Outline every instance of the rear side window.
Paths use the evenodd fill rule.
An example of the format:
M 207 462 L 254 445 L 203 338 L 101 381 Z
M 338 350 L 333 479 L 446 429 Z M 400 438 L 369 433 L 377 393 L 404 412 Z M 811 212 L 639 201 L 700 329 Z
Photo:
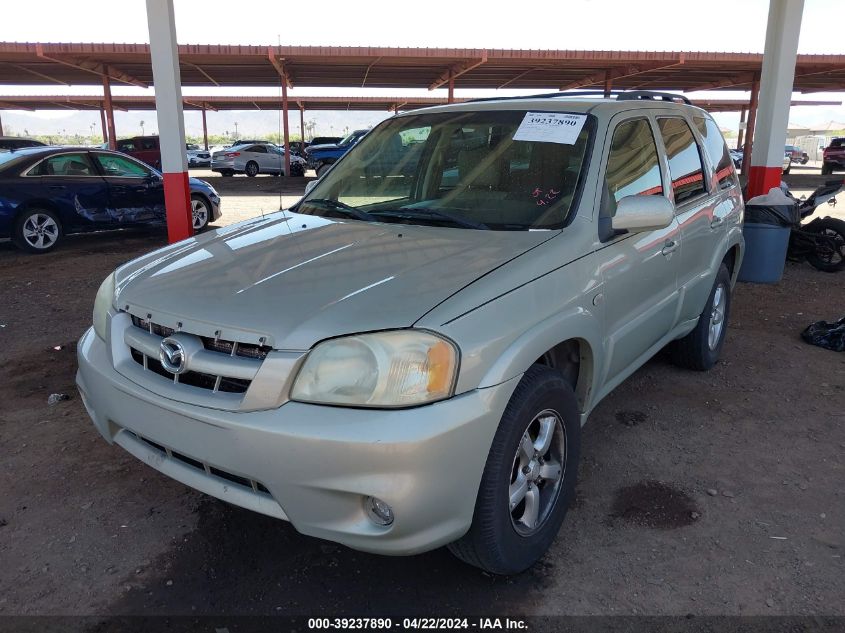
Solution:
M 141 143 L 144 150 L 153 150 L 158 149 L 158 144 L 156 139 L 142 139 Z
M 131 152 L 136 150 L 136 147 L 133 141 L 118 141 L 117 145 L 116 147 L 118 151 L 125 152 Z
M 128 158 L 114 154 L 109 154 L 97 153 L 96 156 L 105 175 L 112 177 L 127 177 L 142 178 L 150 176 L 152 173 L 149 169 L 139 163 Z
M 706 192 L 701 158 L 698 146 L 691 130 L 685 120 L 681 118 L 658 118 L 658 124 L 663 140 L 669 162 L 669 168 L 676 205 L 680 204 Z
M 845 146 L 845 139 L 841 138 L 836 138 L 831 141 L 830 148 L 840 148 L 844 146 Z
M 615 129 L 608 158 L 606 180 L 609 192 L 617 202 L 624 197 L 632 195 L 663 195 L 663 190 L 657 150 L 651 127 L 646 119 L 637 119 L 622 123 Z
M 720 190 L 734 185 L 734 168 L 729 151 L 718 127 L 712 119 L 702 116 L 695 116 L 693 120 L 704 142 L 705 149 L 715 169 Z
M 74 154 L 62 154 L 50 157 L 43 160 L 30 170 L 27 175 L 34 176 L 97 176 L 96 170 L 87 155 L 83 153 L 76 153 Z
M 266 147 L 261 145 L 256 145 L 243 150 L 243 151 L 247 152 L 258 153 L 268 153 Z

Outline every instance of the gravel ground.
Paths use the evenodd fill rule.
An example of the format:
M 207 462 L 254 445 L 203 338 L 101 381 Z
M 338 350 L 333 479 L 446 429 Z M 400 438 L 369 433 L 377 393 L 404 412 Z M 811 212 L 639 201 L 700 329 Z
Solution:
M 102 440 L 89 421 L 74 388 L 74 342 L 90 323 L 94 296 L 101 279 L 118 264 L 164 243 L 164 235 L 130 231 L 71 237 L 56 253 L 30 257 L 0 243 L 0 486 L 0 614 L 202 614 L 381 615 L 487 613 L 550 614 L 845 615 L 845 355 L 805 345 L 797 335 L 812 321 L 845 317 L 845 274 L 823 274 L 804 264 L 788 264 L 780 285 L 738 284 L 723 359 L 710 373 L 677 370 L 661 355 L 651 361 L 601 403 L 584 429 L 578 497 L 550 553 L 530 571 L 512 578 L 495 578 L 459 563 L 442 550 L 410 558 L 381 558 L 298 535 L 288 524 L 235 508 L 174 483 Z M 280 179 L 234 179 L 223 185 L 225 224 L 249 203 L 271 205 Z M 70 397 L 49 406 L 53 393 Z M 294 185 L 282 193 L 296 199 Z

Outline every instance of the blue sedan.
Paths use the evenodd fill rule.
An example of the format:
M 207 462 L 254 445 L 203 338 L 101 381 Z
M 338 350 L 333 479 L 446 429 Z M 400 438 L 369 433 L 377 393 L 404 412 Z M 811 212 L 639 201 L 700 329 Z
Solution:
M 36 147 L 0 153 L 0 238 L 10 238 L 22 249 L 36 253 L 47 252 L 57 245 L 64 234 L 145 225 L 166 225 L 163 183 L 160 173 L 142 162 L 121 153 L 98 149 L 57 147 Z M 190 178 L 193 227 L 196 233 L 220 217 L 220 197 L 213 187 L 202 180 Z

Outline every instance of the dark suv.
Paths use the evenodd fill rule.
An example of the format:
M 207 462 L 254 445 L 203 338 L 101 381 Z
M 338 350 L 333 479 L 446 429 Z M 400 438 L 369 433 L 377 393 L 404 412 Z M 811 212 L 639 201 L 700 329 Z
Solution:
M 0 150 L 13 150 L 23 148 L 45 146 L 45 143 L 36 140 L 20 137 L 0 136 Z
M 840 137 L 832 139 L 830 145 L 823 150 L 823 162 L 821 170 L 821 175 L 828 175 L 832 174 L 834 170 L 840 170 L 845 169 L 845 138 Z
M 807 153 L 802 150 L 798 147 L 793 145 L 785 145 L 785 151 L 789 153 L 792 163 L 804 165 L 809 161 L 809 157 Z

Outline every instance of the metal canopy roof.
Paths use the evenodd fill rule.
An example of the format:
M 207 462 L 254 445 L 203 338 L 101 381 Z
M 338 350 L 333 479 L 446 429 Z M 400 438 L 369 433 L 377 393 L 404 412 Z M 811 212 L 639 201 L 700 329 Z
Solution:
M 446 104 L 447 98 L 390 96 L 386 97 L 300 96 L 289 98 L 291 108 L 301 108 L 308 111 L 325 110 L 386 111 L 399 110 L 409 110 L 423 107 Z M 104 97 L 95 95 L 34 95 L 30 96 L 0 96 L 0 110 L 98 110 L 104 106 Z M 184 110 L 271 110 L 276 111 L 282 108 L 280 97 L 263 96 L 191 96 L 182 98 Z M 155 96 L 112 96 L 113 107 L 118 110 L 155 110 Z M 737 111 L 748 106 L 748 101 L 732 99 L 693 99 L 693 104 L 712 112 L 724 112 Z M 840 106 L 841 101 L 801 100 L 792 100 L 792 106 Z M 456 98 L 456 103 L 465 100 Z
M 457 88 L 524 88 L 541 90 L 568 89 L 602 85 L 609 77 L 616 89 L 691 90 L 749 89 L 754 73 L 761 70 L 763 54 L 746 53 L 471 49 L 296 46 L 179 45 L 182 85 L 187 86 L 277 86 L 285 72 L 291 87 L 326 87 L 437 88 L 448 83 L 451 73 Z M 148 86 L 153 82 L 148 44 L 78 43 L 0 43 L 0 84 L 42 85 L 59 84 L 100 84 L 106 72 L 116 84 Z M 794 89 L 800 92 L 845 91 L 845 54 L 829 55 L 797 55 Z

